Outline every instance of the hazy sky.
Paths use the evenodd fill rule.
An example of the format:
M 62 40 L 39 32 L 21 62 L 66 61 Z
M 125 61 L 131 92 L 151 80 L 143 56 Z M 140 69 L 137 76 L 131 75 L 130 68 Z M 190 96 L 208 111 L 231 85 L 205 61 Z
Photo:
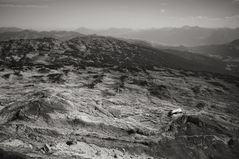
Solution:
M 204 27 L 239 27 L 239 0 L 0 0 L 0 26 L 13 26 L 25 28 L 46 30 L 57 29 L 75 29 L 79 27 L 100 28 L 108 28 L 112 27 L 121 28 L 133 28 L 133 29 L 171 27 L 178 27 L 186 25 L 196 25 Z

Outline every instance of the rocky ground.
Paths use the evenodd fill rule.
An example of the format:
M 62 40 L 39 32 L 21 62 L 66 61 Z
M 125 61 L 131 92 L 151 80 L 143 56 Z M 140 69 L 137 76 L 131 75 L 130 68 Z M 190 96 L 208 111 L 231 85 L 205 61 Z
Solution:
M 77 158 L 81 159 L 100 158 L 106 159 L 110 158 L 175 159 L 239 159 L 239 79 L 235 76 L 199 71 L 201 69 L 199 63 L 190 62 L 184 59 L 150 48 L 135 45 L 111 38 L 93 37 L 84 37 L 71 40 L 63 43 L 53 39 L 29 40 L 19 40 L 0 43 L 0 158 L 6 159 L 43 158 L 57 159 L 62 158 Z M 187 71 L 191 66 L 193 71 Z
M 238 158 L 239 112 L 239 95 L 238 80 L 233 78 L 229 79 L 221 75 L 200 73 L 162 68 L 153 71 L 139 72 L 122 72 L 99 68 L 89 67 L 77 70 L 72 67 L 65 67 L 60 69 L 35 68 L 31 70 L 21 71 L 17 73 L 10 69 L 1 70 L 0 75 L 0 125 L 0 146 L 2 150 L 16 152 L 23 154 L 30 158 L 173 158 L 177 159 L 196 158 Z M 178 108 L 176 112 L 169 112 Z

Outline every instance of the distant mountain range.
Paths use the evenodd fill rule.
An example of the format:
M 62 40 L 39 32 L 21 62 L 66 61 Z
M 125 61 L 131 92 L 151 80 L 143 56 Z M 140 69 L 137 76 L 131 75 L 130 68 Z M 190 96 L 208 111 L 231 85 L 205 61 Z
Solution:
M 138 30 L 124 29 L 120 29 L 114 28 L 102 30 L 95 30 L 84 28 L 80 28 L 74 31 L 84 34 L 94 34 L 106 36 L 111 36 L 124 38 L 145 40 L 159 44 L 170 45 L 176 45 L 195 46 L 202 45 L 221 44 L 228 43 L 234 40 L 239 39 L 239 28 L 234 29 L 226 28 L 214 28 L 216 29 L 209 28 L 193 27 L 187 26 L 183 26 L 185 27 L 177 28 L 170 28 L 152 29 Z
M 4 41 L 16 39 L 34 39 L 47 37 L 51 38 L 55 38 L 61 40 L 68 40 L 75 37 L 82 36 L 84 36 L 83 35 L 77 32 L 71 31 L 41 31 L 41 32 L 33 30 L 24 30 L 16 28 L 0 28 L 0 41 Z
M 0 28 L 0 41 L 15 39 L 31 39 L 47 37 L 56 38 L 62 40 L 68 40 L 74 37 L 85 35 L 90 35 L 94 34 L 104 36 L 110 36 L 119 38 L 139 40 L 143 41 L 147 41 L 151 43 L 159 45 L 177 46 L 181 45 L 190 47 L 194 46 L 205 45 L 215 45 L 229 43 L 234 40 L 239 39 L 239 28 L 232 29 L 230 28 L 206 28 L 185 26 L 180 28 L 167 28 L 155 29 L 135 30 L 124 28 L 114 28 L 98 30 L 83 28 L 76 29 L 75 31 L 44 31 L 26 30 L 18 28 L 10 27 L 12 28 Z
M 16 32 L 21 31 L 24 29 L 13 27 L 0 27 L 0 33 L 9 32 Z

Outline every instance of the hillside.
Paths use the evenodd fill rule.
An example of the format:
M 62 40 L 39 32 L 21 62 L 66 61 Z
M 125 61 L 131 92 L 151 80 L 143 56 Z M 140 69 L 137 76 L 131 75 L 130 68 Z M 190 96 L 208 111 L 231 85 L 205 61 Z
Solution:
M 218 59 L 224 62 L 227 66 L 226 68 L 229 70 L 234 70 L 238 72 L 239 68 L 239 40 L 235 40 L 229 43 L 217 45 L 206 45 L 191 47 L 186 48 L 193 53 L 195 53 L 211 57 Z
M 34 158 L 64 159 L 69 158 L 86 159 L 112 159 L 116 158 L 125 159 L 193 159 L 226 158 L 237 159 L 239 155 L 238 147 L 239 143 L 239 107 L 239 81 L 238 77 L 223 74 L 215 72 L 224 70 L 219 61 L 208 58 L 209 61 L 204 61 L 205 56 L 186 56 L 170 50 L 162 51 L 140 43 L 128 42 L 110 37 L 92 36 L 84 36 L 65 41 L 61 41 L 53 38 L 12 40 L 0 42 L 0 154 L 0 158 L 6 159 L 13 158 L 27 159 Z
M 53 67 L 58 65 L 61 66 L 67 65 L 80 66 L 110 67 L 120 69 L 131 69 L 135 70 L 148 69 L 152 69 L 155 67 L 164 67 L 181 69 L 199 71 L 209 71 L 219 73 L 234 74 L 232 72 L 225 70 L 226 65 L 218 60 L 204 56 L 192 55 L 187 58 L 180 55 L 174 54 L 171 52 L 167 52 L 144 45 L 128 43 L 128 42 L 109 37 L 91 36 L 84 36 L 65 41 L 63 42 L 53 38 L 33 39 L 26 39 L 6 41 L 0 43 L 1 51 L 0 55 L 3 65 L 7 65 L 13 67 L 20 67 L 23 65 L 27 66 L 43 64 L 44 65 L 48 65 Z

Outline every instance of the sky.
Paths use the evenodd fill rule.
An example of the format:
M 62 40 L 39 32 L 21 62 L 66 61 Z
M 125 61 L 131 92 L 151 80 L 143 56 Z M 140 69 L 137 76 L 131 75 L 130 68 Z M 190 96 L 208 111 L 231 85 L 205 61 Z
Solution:
M 239 27 L 239 0 L 0 0 L 0 27 L 18 27 L 27 29 L 48 30 L 73 30 L 80 27 L 85 27 L 95 29 L 118 28 L 145 29 L 169 27 L 196 26 L 211 28 L 217 28 L 228 27 L 232 28 Z

